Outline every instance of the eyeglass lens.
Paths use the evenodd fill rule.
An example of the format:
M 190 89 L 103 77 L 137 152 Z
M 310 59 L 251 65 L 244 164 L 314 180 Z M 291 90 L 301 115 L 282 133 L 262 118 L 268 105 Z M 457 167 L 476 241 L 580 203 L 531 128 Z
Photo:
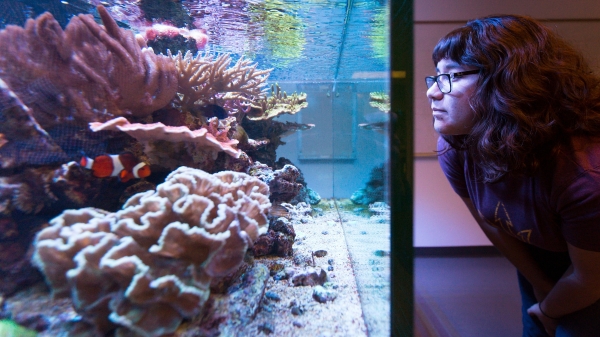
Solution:
M 451 90 L 451 83 L 449 74 L 441 74 L 437 76 L 426 77 L 426 82 L 427 88 L 430 88 L 436 81 L 437 83 L 439 88 L 442 93 L 449 93 Z

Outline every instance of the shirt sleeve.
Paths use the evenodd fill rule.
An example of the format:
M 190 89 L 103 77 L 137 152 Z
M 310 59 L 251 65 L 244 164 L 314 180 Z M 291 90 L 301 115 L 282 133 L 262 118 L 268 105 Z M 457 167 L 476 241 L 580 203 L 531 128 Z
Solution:
M 566 241 L 575 246 L 582 249 L 594 251 L 600 251 L 600 170 L 594 169 L 581 175 L 571 182 L 562 192 L 557 200 L 557 209 L 561 220 L 561 230 Z
M 458 195 L 464 198 L 470 198 L 465 177 L 465 168 L 466 166 L 464 161 L 455 149 L 451 149 L 438 156 L 438 161 L 441 167 L 441 168 L 453 189 Z M 451 146 L 441 137 L 438 137 L 437 148 L 438 152 L 442 152 Z

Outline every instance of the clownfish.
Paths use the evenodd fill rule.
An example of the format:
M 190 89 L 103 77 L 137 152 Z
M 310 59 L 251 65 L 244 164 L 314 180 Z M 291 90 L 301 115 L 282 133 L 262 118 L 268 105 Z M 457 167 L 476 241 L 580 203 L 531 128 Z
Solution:
M 126 182 L 134 178 L 144 178 L 150 176 L 150 167 L 146 163 L 139 161 L 131 152 L 124 152 L 117 155 L 102 155 L 98 156 L 93 159 L 88 157 L 82 157 L 80 164 L 81 166 L 91 170 L 93 175 L 98 178 L 113 177 L 118 176 L 122 182 Z

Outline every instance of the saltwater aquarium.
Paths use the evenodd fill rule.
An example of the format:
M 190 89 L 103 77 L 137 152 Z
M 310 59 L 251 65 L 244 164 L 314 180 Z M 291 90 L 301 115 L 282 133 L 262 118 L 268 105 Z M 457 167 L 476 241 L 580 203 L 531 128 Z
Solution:
M 390 164 L 389 4 L 384 1 L 200 0 L 67 0 L 4 0 L 0 8 L 0 336 L 390 336 Z

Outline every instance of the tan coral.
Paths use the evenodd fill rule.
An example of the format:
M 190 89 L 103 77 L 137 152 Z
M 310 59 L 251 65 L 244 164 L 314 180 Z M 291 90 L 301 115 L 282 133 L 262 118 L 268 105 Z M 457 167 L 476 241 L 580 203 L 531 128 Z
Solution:
M 72 18 L 64 31 L 50 13 L 43 14 L 34 20 L 29 18 L 24 28 L 10 25 L 0 33 L 0 76 L 33 112 L 33 116 L 44 129 L 62 123 L 105 121 L 116 116 L 132 116 L 143 117 L 164 106 L 174 98 L 177 87 L 177 74 L 173 61 L 168 57 L 154 54 L 153 50 L 139 45 L 131 31 L 119 28 L 103 6 L 98 6 L 98 12 L 104 26 L 97 25 L 92 15 L 79 15 Z
M 370 106 L 374 107 L 385 113 L 389 113 L 390 109 L 391 111 L 391 106 L 390 99 L 389 95 L 384 92 L 371 92 L 369 95 L 369 102 Z
M 270 206 L 268 185 L 258 179 L 242 173 L 225 171 L 212 175 L 203 171 L 181 166 L 169 175 L 155 190 L 137 194 L 130 198 L 119 212 L 113 213 L 91 208 L 67 211 L 51 221 L 50 226 L 41 231 L 36 238 L 33 262 L 44 274 L 56 297 L 72 294 L 75 309 L 102 334 L 118 326 L 142 336 L 160 336 L 173 333 L 184 318 L 190 318 L 200 313 L 209 295 L 211 279 L 235 272 L 242 262 L 246 251 L 267 228 L 266 213 Z
M 280 87 L 276 84 L 271 86 L 271 96 L 263 98 L 252 103 L 250 111 L 247 115 L 249 119 L 254 121 L 261 120 L 269 120 L 282 114 L 294 114 L 298 112 L 302 109 L 308 106 L 306 93 L 294 93 L 288 96 L 286 92 L 281 91 Z
M 179 86 L 178 91 L 182 96 L 182 104 L 184 108 L 189 109 L 198 101 L 202 104 L 216 104 L 224 107 L 226 101 L 240 101 L 246 104 L 263 96 L 262 87 L 266 85 L 266 81 L 272 69 L 262 70 L 257 70 L 257 64 L 241 57 L 232 67 L 228 67 L 232 60 L 230 54 L 223 54 L 215 57 L 209 54 L 198 54 L 194 57 L 192 53 L 188 51 L 185 55 L 180 52 L 176 55 L 169 54 L 174 61 L 179 73 Z

